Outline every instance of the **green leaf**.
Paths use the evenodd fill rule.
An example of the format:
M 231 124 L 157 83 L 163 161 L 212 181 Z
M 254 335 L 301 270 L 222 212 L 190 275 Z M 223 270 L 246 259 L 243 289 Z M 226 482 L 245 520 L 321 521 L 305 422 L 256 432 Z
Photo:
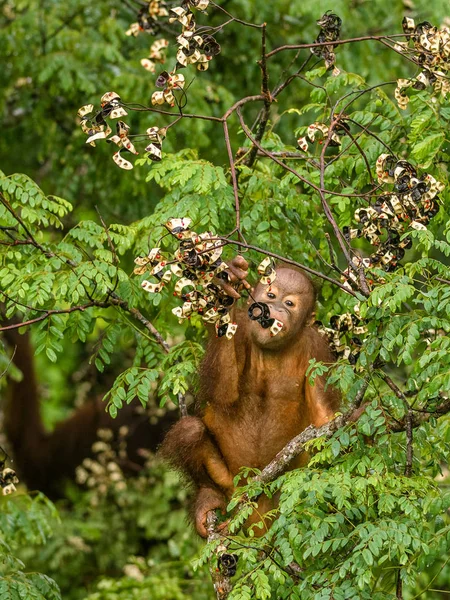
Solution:
M 414 146 L 411 155 L 415 160 L 422 162 L 424 167 L 425 167 L 431 164 L 434 158 L 439 151 L 445 140 L 445 136 L 444 132 L 438 132 L 426 137 L 416 144 Z

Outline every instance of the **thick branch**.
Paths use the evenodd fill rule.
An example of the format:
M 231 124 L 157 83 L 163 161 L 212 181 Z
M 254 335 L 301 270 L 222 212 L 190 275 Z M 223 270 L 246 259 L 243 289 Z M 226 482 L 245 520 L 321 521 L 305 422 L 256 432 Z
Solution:
M 346 413 L 337 417 L 333 420 L 319 427 L 310 426 L 290 441 L 262 471 L 260 475 L 254 479 L 263 483 L 267 483 L 273 480 L 282 473 L 294 458 L 303 452 L 305 444 L 311 440 L 321 437 L 329 438 L 337 431 L 348 424 L 356 422 L 364 412 L 359 406 L 363 394 L 358 393 L 358 397 L 357 402 L 353 403 Z M 391 432 L 396 432 L 407 431 L 409 426 L 413 429 L 418 427 L 429 420 L 432 417 L 439 417 L 444 415 L 450 413 L 450 399 L 447 399 L 433 410 L 426 411 L 413 415 L 408 426 L 408 415 L 401 421 L 390 424 L 389 428 Z M 362 386 L 366 386 L 365 382 Z
M 262 471 L 260 475 L 256 476 L 255 480 L 259 482 L 266 483 L 274 480 L 277 476 L 281 475 L 295 457 L 304 452 L 304 447 L 306 443 L 314 439 L 321 437 L 329 438 L 339 429 L 346 425 L 350 421 L 350 417 L 354 411 L 354 406 L 350 411 L 344 415 L 339 416 L 318 428 L 312 425 L 308 426 L 304 431 L 292 439 L 275 457 Z
M 211 567 L 210 571 L 217 600 L 225 600 L 232 589 L 232 585 L 228 576 L 221 572 L 221 570 L 217 568 Z M 207 516 L 207 525 L 208 537 L 207 539 L 208 543 L 222 539 L 222 536 L 217 531 L 217 517 L 214 511 L 210 511 Z

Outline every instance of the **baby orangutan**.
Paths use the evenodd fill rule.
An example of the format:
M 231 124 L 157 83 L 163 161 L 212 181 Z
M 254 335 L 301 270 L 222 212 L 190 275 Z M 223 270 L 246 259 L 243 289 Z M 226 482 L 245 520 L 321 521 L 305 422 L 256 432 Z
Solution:
M 202 416 L 183 417 L 169 432 L 163 444 L 162 453 L 174 466 L 188 475 L 196 485 L 195 522 L 197 531 L 203 537 L 207 537 L 206 518 L 208 511 L 219 509 L 224 510 L 234 491 L 233 478 L 242 467 L 264 468 L 289 441 L 311 424 L 319 427 L 333 417 L 339 405 L 339 396 L 330 386 L 325 390 L 325 379 L 318 376 L 311 387 L 306 376 L 309 360 L 313 358 L 326 363 L 334 362 L 327 343 L 314 326 L 315 290 L 309 278 L 297 270 L 279 267 L 276 271 L 276 280 L 269 286 L 258 283 L 253 294 L 255 300 L 266 303 L 270 309 L 270 317 L 280 320 L 284 326 L 275 337 L 256 321 L 250 320 L 245 309 L 234 309 L 233 319 L 239 324 L 236 335 L 230 340 L 211 335 L 201 370 L 200 401 L 204 407 Z M 228 272 L 233 283 L 242 282 L 245 287 L 250 287 L 246 281 L 248 265 L 243 257 L 238 256 L 230 263 Z M 262 496 L 258 502 L 258 512 L 263 514 L 274 507 L 274 502 Z M 304 454 L 292 462 L 291 469 L 306 464 L 308 459 Z M 225 292 L 235 297 L 239 296 L 232 286 L 224 284 Z

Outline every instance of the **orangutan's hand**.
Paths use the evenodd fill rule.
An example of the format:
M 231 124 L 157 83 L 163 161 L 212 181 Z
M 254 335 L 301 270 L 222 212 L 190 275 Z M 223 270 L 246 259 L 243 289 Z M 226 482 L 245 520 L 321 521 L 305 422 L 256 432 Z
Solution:
M 233 298 L 238 299 L 240 296 L 238 289 L 243 286 L 246 290 L 252 288 L 246 279 L 248 275 L 248 263 L 243 256 L 237 255 L 235 258 L 228 262 L 228 268 L 225 272 L 229 275 L 229 282 L 219 279 L 217 280 L 226 294 Z

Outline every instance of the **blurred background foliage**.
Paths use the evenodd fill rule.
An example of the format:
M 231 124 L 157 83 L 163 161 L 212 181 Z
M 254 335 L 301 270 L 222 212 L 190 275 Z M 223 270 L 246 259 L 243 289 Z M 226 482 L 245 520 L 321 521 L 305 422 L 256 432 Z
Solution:
M 127 279 L 134 255 L 147 251 L 160 234 L 151 229 L 168 217 L 189 215 L 197 225 L 225 233 L 233 228 L 234 216 L 231 191 L 227 181 L 227 156 L 220 124 L 207 121 L 185 119 L 170 131 L 163 148 L 166 159 L 158 164 L 144 164 L 127 173 L 117 168 L 111 159 L 112 151 L 106 144 L 88 147 L 75 117 L 79 107 L 90 102 L 97 105 L 102 94 L 115 89 L 124 101 L 150 104 L 155 78 L 139 65 L 154 39 L 150 36 L 128 37 L 124 33 L 136 17 L 126 1 L 100 2 L 81 0 L 5 0 L 0 7 L 0 124 L 0 170 L 7 176 L 21 172 L 37 183 L 43 195 L 61 196 L 74 207 L 60 218 L 66 231 L 76 226 L 80 234 L 71 234 L 73 245 L 67 252 L 95 252 L 97 208 L 106 222 L 123 224 L 115 240 L 121 259 L 118 291 L 129 301 L 137 303 L 138 291 Z M 108 489 L 103 495 L 69 486 L 66 500 L 58 505 L 59 519 L 49 503 L 23 492 L 2 501 L 1 514 L 9 516 L 11 551 L 23 560 L 28 570 L 39 571 L 55 579 L 66 600 L 82 600 L 213 598 L 207 570 L 193 571 L 191 561 L 200 547 L 186 523 L 186 488 L 150 456 L 147 470 L 129 481 L 125 490 Z M 102 396 L 110 390 L 117 377 L 146 357 L 148 365 L 161 364 L 161 353 L 112 308 L 79 317 L 80 322 L 57 343 L 51 340 L 36 358 L 43 401 L 42 412 L 45 425 L 50 429 L 89 396 Z M 327 9 L 336 12 L 343 20 L 341 38 L 400 33 L 403 15 L 440 24 L 449 14 L 446 4 L 437 0 L 362 0 L 325 2 L 314 0 L 223 0 L 220 4 L 238 18 L 267 25 L 269 49 L 289 43 L 310 43 L 318 35 L 316 21 Z M 242 171 L 243 231 L 251 234 L 251 242 L 276 251 L 283 235 L 283 253 L 316 268 L 322 268 L 311 241 L 321 250 L 327 247 L 321 234 L 328 226 L 311 201 L 311 195 L 296 188 L 290 175 L 261 160 L 251 172 Z M 189 72 L 188 113 L 221 116 L 237 98 L 260 92 L 259 32 L 232 23 L 216 36 L 223 49 L 206 73 Z M 167 297 L 146 298 L 146 313 L 178 347 L 178 353 L 164 359 L 165 378 L 160 385 L 160 397 L 174 399 L 173 380 L 195 391 L 194 375 L 202 351 L 196 345 L 206 337 L 201 324 L 194 319 L 187 328 L 178 326 L 167 310 Z M 363 77 L 370 84 L 414 75 L 414 67 L 376 42 L 341 47 L 338 52 L 339 68 Z M 311 103 L 311 88 L 299 80 L 293 82 L 272 108 L 267 148 L 294 151 L 298 131 L 313 120 L 310 113 L 285 112 Z M 418 125 L 416 139 L 390 103 L 375 95 L 352 106 L 352 110 L 372 110 L 390 120 L 390 140 L 413 147 L 424 133 Z M 422 593 L 421 598 L 443 598 L 450 587 L 450 568 L 429 560 L 409 593 L 411 597 L 431 584 L 442 591 Z M 131 111 L 127 121 L 135 132 L 170 123 L 168 116 Z M 53 584 L 43 580 L 36 584 L 23 578 L 24 598 L 58 598 Z M 282 80 L 295 57 L 293 53 L 279 53 L 270 62 L 270 86 Z M 341 311 L 346 302 L 324 283 L 321 293 L 321 317 Z M 435 434 L 434 451 L 446 458 L 449 424 L 440 424 L 439 434 L 429 431 L 422 444 L 430 444 Z M 355 208 L 346 197 L 334 203 L 340 226 L 348 223 Z M 233 151 L 247 144 L 235 116 L 229 123 Z M 420 94 L 410 103 L 409 118 L 428 109 Z M 225 16 L 211 7 L 203 20 L 214 26 L 223 22 Z M 442 210 L 433 226 L 435 235 L 446 233 L 447 214 Z M 243 112 L 247 123 L 252 124 L 260 106 L 248 105 Z M 49 228 L 41 235 L 49 244 L 60 241 L 55 229 Z M 447 123 L 450 115 L 442 113 L 442 121 L 426 124 L 427 134 Z M 33 333 L 36 346 L 43 345 L 44 328 L 39 326 Z M 424 245 L 410 255 L 411 262 L 428 249 L 432 255 L 436 248 Z M 350 79 L 334 92 L 342 94 L 356 84 Z M 444 162 L 449 158 L 444 144 L 439 158 Z M 179 372 L 176 361 L 182 357 L 186 371 Z M 110 349 L 99 352 L 110 333 Z M 362 187 L 367 184 L 362 173 L 355 169 Z M 264 598 L 264 585 L 259 581 L 258 597 Z M 402 363 L 401 369 L 407 375 L 411 367 Z M 104 238 L 97 250 L 108 249 Z M 207 205 L 203 197 L 209 193 L 213 199 Z M 183 162 L 183 181 L 180 185 L 180 163 Z M 335 171 L 328 176 L 337 178 L 343 173 Z M 449 551 L 442 546 L 441 559 Z

